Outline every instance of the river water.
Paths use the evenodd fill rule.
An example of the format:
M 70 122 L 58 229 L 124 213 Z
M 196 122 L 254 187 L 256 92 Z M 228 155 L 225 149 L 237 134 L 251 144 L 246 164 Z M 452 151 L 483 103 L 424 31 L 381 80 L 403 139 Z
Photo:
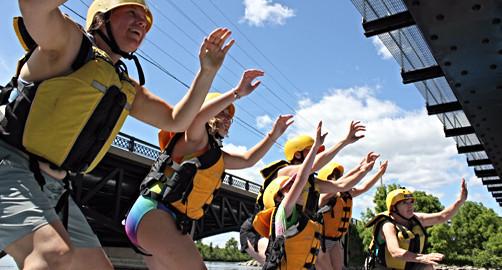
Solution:
M 261 269 L 260 267 L 256 267 L 242 266 L 238 265 L 238 263 L 224 262 L 205 262 L 205 263 L 209 270 L 256 270 Z

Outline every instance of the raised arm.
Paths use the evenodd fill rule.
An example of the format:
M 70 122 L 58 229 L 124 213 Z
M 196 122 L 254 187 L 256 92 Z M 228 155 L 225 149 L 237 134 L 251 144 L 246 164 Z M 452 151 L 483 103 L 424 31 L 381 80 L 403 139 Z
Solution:
M 290 216 L 295 205 L 302 192 L 305 185 L 310 174 L 316 154 L 320 146 L 322 145 L 327 134 L 322 135 L 322 122 L 319 122 L 317 129 L 316 137 L 314 143 L 300 167 L 297 174 L 296 179 L 293 183 L 289 191 L 285 196 L 280 205 L 284 208 L 286 217 Z
M 233 39 L 225 45 L 225 42 L 231 33 L 228 29 L 220 28 L 213 31 L 203 42 L 199 54 L 200 63 L 201 67 L 186 95 L 173 107 L 149 91 L 144 87 L 136 85 L 137 94 L 132 106 L 131 115 L 139 120 L 161 129 L 177 132 L 185 131 L 190 125 L 199 111 L 217 72 L 221 66 L 225 56 L 235 41 Z
M 355 142 L 364 137 L 364 135 L 357 135 L 358 132 L 361 132 L 366 130 L 364 125 L 360 124 L 360 121 L 351 121 L 350 127 L 346 137 L 328 149 L 317 155 L 312 168 L 312 172 L 319 170 L 327 164 L 334 158 L 336 154 L 346 146 Z
M 364 193 L 370 189 L 383 175 L 386 171 L 388 165 L 388 161 L 386 160 L 380 165 L 379 169 L 376 174 L 375 174 L 367 181 L 366 181 L 362 184 L 355 187 L 351 190 L 349 191 L 352 197 L 354 197 L 358 196 L 363 193 Z
M 234 88 L 222 94 L 216 98 L 204 104 L 186 132 L 187 140 L 190 141 L 200 141 L 201 139 L 206 137 L 206 130 L 205 126 L 208 121 L 233 103 L 238 98 L 246 96 L 253 92 L 259 85 L 260 81 L 253 82 L 256 78 L 264 75 L 264 71 L 253 69 L 244 72 L 238 85 Z
M 415 213 L 415 214 L 424 227 L 427 227 L 446 222 L 450 219 L 455 215 L 466 200 L 468 195 L 468 192 L 465 180 L 462 178 L 461 187 L 461 191 L 457 200 L 453 204 L 441 211 L 436 213 Z
M 359 169 L 353 173 L 346 175 L 335 181 L 316 181 L 316 185 L 317 184 L 321 193 L 327 193 L 321 195 L 321 202 L 324 202 L 325 198 L 329 198 L 338 192 L 343 192 L 348 191 L 358 183 L 368 172 L 372 170 L 374 164 L 379 155 L 372 152 L 370 152 L 363 160 L 362 164 L 358 165 Z
M 241 154 L 233 153 L 224 153 L 225 167 L 227 169 L 241 169 L 250 167 L 257 163 L 270 149 L 278 138 L 282 135 L 285 131 L 293 122 L 293 115 L 282 115 L 277 118 L 271 131 L 259 142 L 249 150 L 246 152 Z
M 439 253 L 423 254 L 419 254 L 408 251 L 399 247 L 395 226 L 392 223 L 388 222 L 382 226 L 382 231 L 386 242 L 387 248 L 390 254 L 394 258 L 401 259 L 410 262 L 415 262 L 432 265 L 437 265 L 444 257 L 444 255 Z

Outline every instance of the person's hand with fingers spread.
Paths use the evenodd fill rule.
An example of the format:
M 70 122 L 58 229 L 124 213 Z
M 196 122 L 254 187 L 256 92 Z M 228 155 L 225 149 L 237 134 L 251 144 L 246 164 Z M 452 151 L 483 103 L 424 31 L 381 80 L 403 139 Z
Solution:
M 234 95 L 238 98 L 246 96 L 253 92 L 260 84 L 262 82 L 258 80 L 259 81 L 252 82 L 258 77 L 264 76 L 264 72 L 260 70 L 256 69 L 249 69 L 244 72 L 240 81 L 238 85 L 234 91 Z
M 359 122 L 361 121 L 351 121 L 348 133 L 346 136 L 345 140 L 347 144 L 350 144 L 355 142 L 364 137 L 364 135 L 357 135 L 358 132 L 366 131 L 366 127 Z
M 230 29 L 222 28 L 218 28 L 212 32 L 209 36 L 205 38 L 202 45 L 199 53 L 199 57 L 201 68 L 204 70 L 216 71 L 220 68 L 227 53 L 234 43 L 236 41 L 232 40 L 225 44 L 225 42 L 229 37 L 231 33 Z
M 323 134 L 322 133 L 322 121 L 320 121 L 317 128 L 316 137 L 314 141 L 312 148 L 316 150 L 313 152 L 317 153 L 317 151 L 324 142 L 325 139 L 328 133 L 327 132 Z
M 274 141 L 276 141 L 294 121 L 293 119 L 293 115 L 289 114 L 285 115 L 280 115 L 276 120 L 270 133 L 270 135 Z

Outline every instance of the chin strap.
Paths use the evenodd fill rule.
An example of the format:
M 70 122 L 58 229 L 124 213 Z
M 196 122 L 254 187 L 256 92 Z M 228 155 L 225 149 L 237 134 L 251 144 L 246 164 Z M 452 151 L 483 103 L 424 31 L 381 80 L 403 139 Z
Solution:
M 134 52 L 128 53 L 121 50 L 116 41 L 112 32 L 110 21 L 110 17 L 111 13 L 108 12 L 104 14 L 105 25 L 107 34 L 106 36 L 101 30 L 94 30 L 93 32 L 97 33 L 110 48 L 114 53 L 118 54 L 128 60 L 133 60 L 136 66 L 138 73 L 140 85 L 145 85 L 145 79 L 144 75 L 143 70 L 137 57 Z

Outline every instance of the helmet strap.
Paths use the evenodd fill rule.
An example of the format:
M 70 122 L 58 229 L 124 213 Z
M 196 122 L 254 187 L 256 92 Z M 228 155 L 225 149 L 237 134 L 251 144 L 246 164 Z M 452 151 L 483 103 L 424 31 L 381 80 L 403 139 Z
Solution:
M 98 34 L 103 41 L 107 44 L 114 53 L 118 54 L 128 60 L 133 60 L 136 66 L 138 73 L 140 85 L 145 85 L 145 80 L 144 73 L 140 64 L 139 60 L 135 54 L 134 56 L 134 52 L 128 53 L 121 50 L 116 41 L 112 32 L 110 20 L 111 12 L 106 12 L 104 15 L 105 26 L 107 34 L 106 36 L 102 31 L 98 29 L 93 31 Z

